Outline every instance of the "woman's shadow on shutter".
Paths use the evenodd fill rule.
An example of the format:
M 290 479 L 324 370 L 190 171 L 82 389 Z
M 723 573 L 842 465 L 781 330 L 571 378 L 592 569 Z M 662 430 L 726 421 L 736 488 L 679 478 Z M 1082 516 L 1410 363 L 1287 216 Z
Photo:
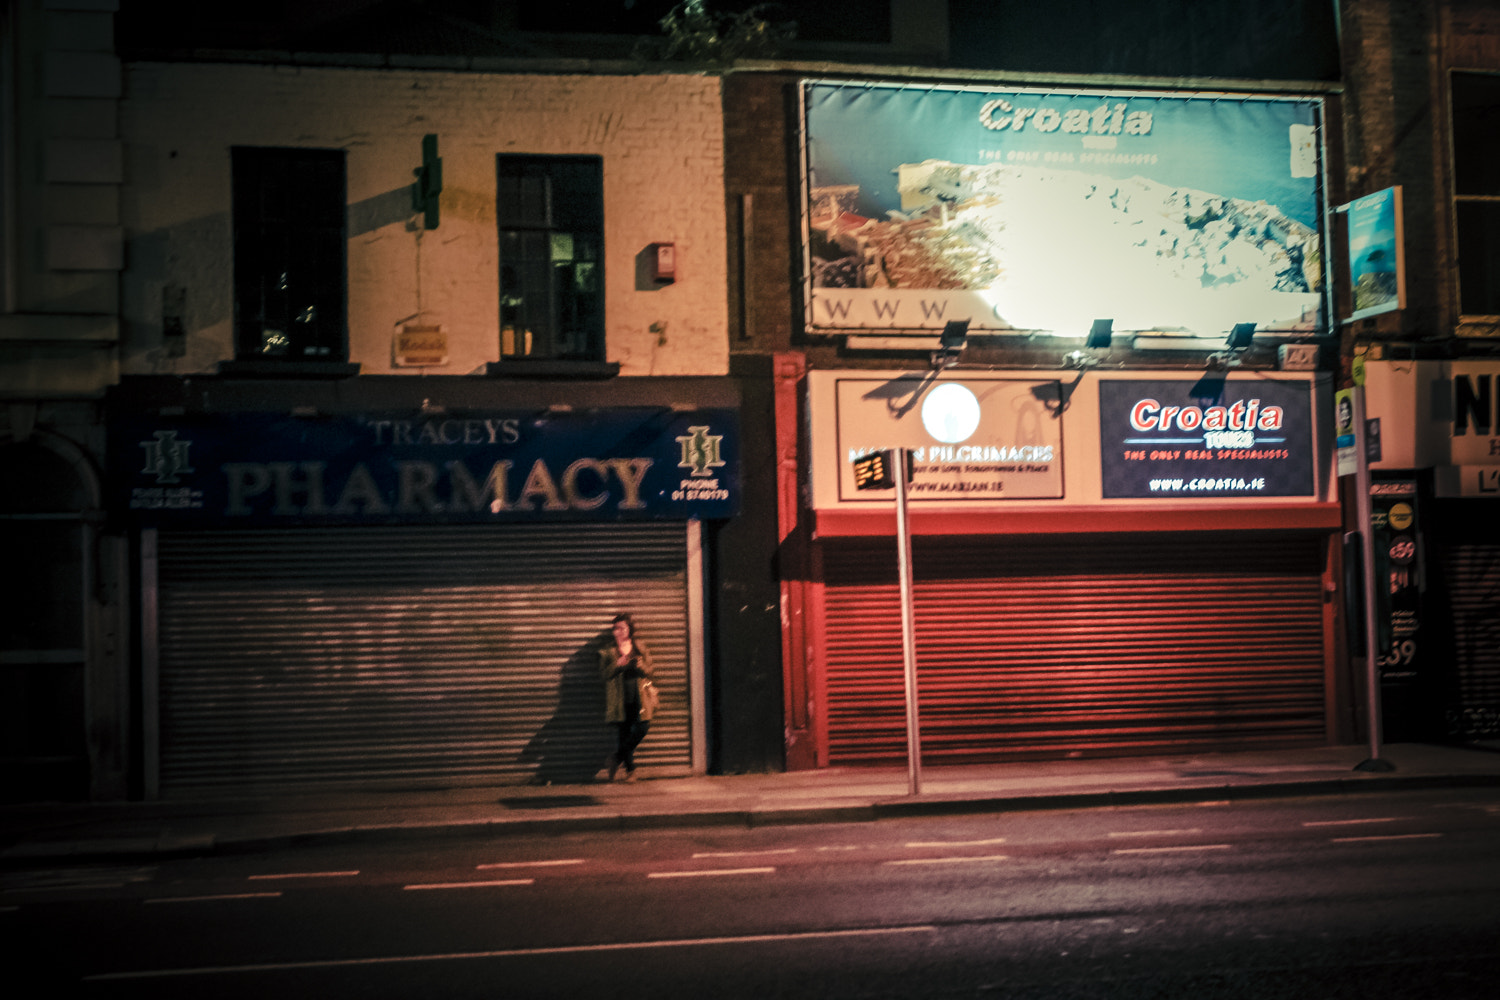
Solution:
M 518 755 L 518 764 L 533 770 L 529 783 L 546 785 L 590 783 L 605 765 L 612 746 L 610 730 L 605 721 L 605 698 L 598 665 L 599 650 L 612 640 L 611 633 L 605 629 L 574 651 L 562 665 L 553 712 Z

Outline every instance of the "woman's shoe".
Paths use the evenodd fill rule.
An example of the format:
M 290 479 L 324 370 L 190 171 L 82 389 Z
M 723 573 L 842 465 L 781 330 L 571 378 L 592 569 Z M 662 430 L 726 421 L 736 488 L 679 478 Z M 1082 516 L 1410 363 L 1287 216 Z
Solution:
M 627 783 L 633 783 L 636 781 L 635 770 L 634 768 L 628 768 L 626 772 L 625 781 Z

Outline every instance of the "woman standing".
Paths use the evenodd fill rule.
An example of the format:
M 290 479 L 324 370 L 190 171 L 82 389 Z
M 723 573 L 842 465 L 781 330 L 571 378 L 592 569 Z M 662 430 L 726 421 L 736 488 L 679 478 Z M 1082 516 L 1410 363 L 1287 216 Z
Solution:
M 650 681 L 654 669 L 649 651 L 635 635 L 635 622 L 630 614 L 619 614 L 612 621 L 612 641 L 599 651 L 600 671 L 605 685 L 606 703 L 606 720 L 617 728 L 617 743 L 608 765 L 608 778 L 613 781 L 621 765 L 625 768 L 626 781 L 633 781 L 635 772 L 634 751 L 646 734 L 654 711 L 655 693 Z

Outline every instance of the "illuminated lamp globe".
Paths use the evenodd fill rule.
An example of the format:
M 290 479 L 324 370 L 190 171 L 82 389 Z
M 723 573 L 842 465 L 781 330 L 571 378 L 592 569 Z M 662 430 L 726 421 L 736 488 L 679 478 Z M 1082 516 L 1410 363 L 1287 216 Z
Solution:
M 974 393 L 965 386 L 955 383 L 947 383 L 937 387 L 929 393 L 921 408 L 921 419 L 926 430 L 935 439 L 946 444 L 956 444 L 969 438 L 978 429 L 981 412 L 980 404 Z

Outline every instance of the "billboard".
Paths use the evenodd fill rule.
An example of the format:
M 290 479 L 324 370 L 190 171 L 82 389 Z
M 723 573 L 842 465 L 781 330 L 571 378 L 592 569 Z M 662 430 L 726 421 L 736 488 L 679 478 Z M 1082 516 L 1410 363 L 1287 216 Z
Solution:
M 1027 331 L 1081 338 L 1095 319 L 1111 318 L 1116 331 L 1157 331 L 1214 336 L 1251 321 L 1262 331 L 1321 331 L 1324 279 L 1319 142 L 1321 104 L 1316 99 L 1101 91 L 994 90 L 807 81 L 804 86 L 804 278 L 808 327 L 819 332 L 920 332 L 940 329 L 949 320 L 969 320 L 971 331 Z
M 1309 382 L 1273 380 L 1154 380 L 1114 379 L 1099 382 L 1099 407 L 1102 495 L 1107 498 L 1308 497 L 1315 493 L 1312 390 Z

